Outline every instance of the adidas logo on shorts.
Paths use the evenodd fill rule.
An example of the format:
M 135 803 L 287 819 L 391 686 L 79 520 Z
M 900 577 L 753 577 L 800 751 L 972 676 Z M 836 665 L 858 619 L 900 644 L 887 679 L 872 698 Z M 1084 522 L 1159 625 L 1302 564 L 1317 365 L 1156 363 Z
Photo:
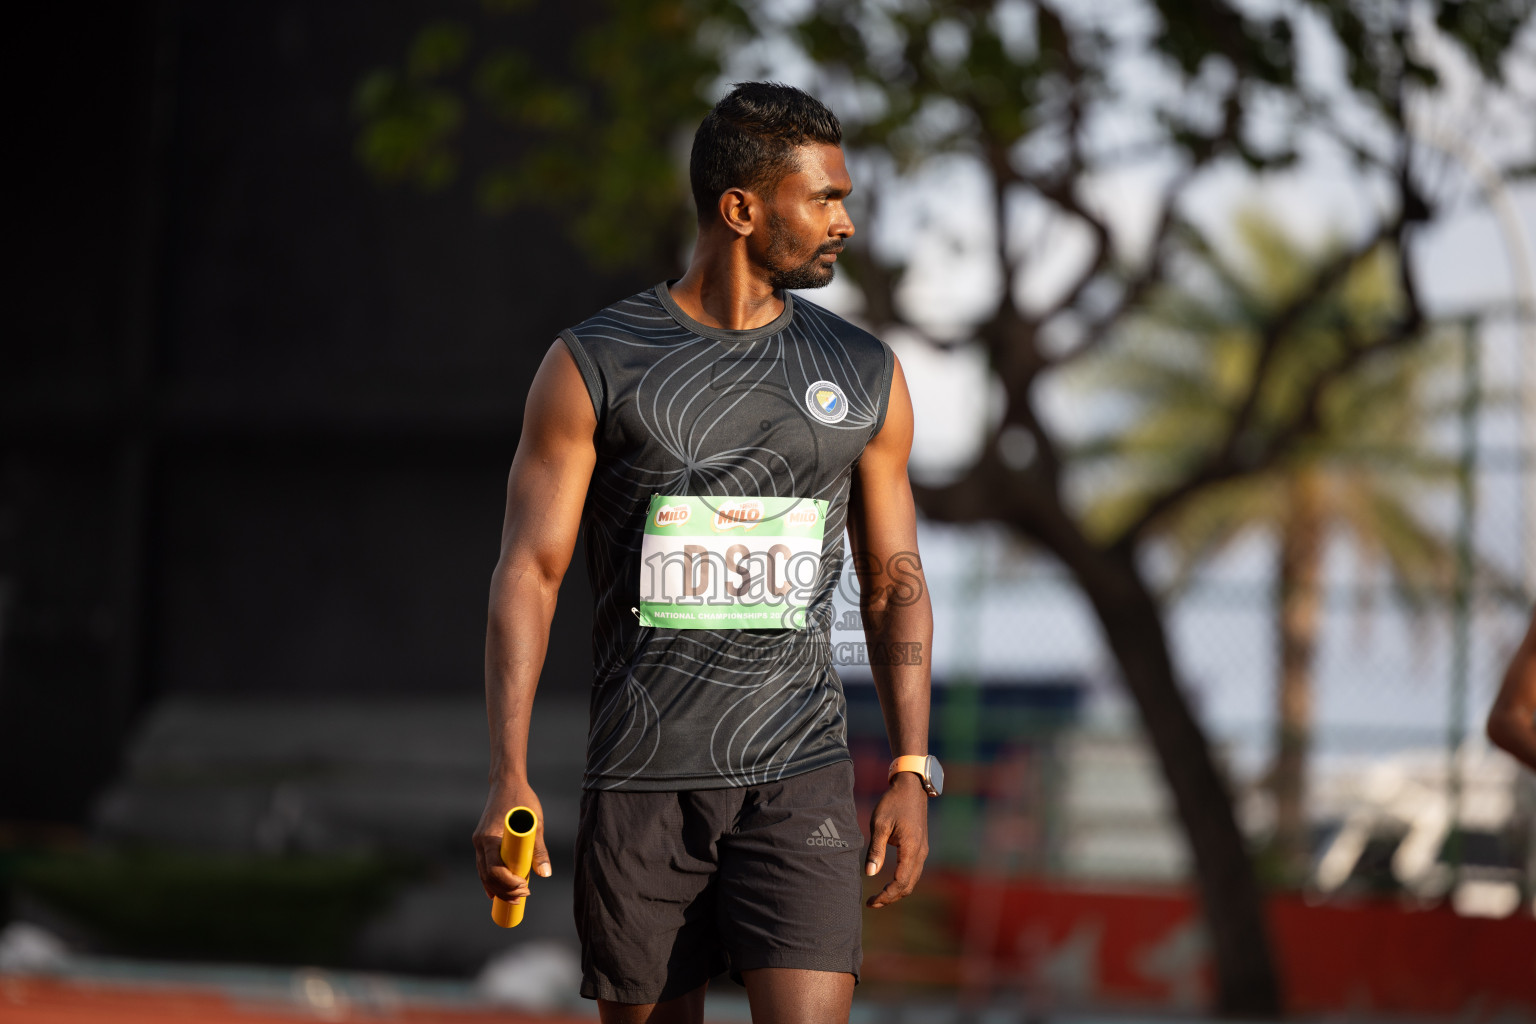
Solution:
M 806 839 L 806 844 L 812 846 L 849 848 L 850 843 L 842 839 L 830 816 Z

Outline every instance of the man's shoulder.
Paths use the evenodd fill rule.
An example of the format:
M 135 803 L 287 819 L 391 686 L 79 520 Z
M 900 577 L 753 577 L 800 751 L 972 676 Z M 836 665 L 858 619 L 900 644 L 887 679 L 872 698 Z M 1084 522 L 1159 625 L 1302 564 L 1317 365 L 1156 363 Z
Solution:
M 655 293 L 654 288 L 646 288 L 634 294 L 610 304 L 567 330 L 584 341 L 590 338 L 598 338 L 615 333 L 640 334 L 674 326 Z
M 808 327 L 818 328 L 845 343 L 852 343 L 871 346 L 876 349 L 886 348 L 885 343 L 866 329 L 797 293 L 794 298 L 796 319 Z

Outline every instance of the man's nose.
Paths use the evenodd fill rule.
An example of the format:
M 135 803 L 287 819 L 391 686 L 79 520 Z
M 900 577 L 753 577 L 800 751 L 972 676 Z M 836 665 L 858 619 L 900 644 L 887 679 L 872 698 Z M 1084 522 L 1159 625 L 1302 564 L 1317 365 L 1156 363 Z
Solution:
M 835 218 L 829 232 L 843 238 L 851 237 L 855 232 L 855 227 L 845 207 L 840 203 L 838 207 L 839 216 Z

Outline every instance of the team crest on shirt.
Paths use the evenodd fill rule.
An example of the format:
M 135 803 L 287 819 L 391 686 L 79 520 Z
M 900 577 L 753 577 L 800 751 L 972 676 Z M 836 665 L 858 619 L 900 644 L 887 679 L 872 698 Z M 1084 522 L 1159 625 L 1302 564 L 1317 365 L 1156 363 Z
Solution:
M 827 380 L 820 380 L 811 384 L 807 390 L 805 398 L 806 405 L 811 414 L 824 423 L 834 424 L 840 422 L 847 416 L 848 410 L 846 398 L 841 388 L 836 384 Z

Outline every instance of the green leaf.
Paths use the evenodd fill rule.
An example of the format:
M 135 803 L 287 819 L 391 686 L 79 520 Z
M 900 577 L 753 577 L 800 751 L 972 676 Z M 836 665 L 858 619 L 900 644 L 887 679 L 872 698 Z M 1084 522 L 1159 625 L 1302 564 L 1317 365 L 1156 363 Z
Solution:
M 423 81 L 454 71 L 462 64 L 468 49 L 469 35 L 462 26 L 451 22 L 439 22 L 421 29 L 413 42 L 408 61 L 409 72 L 412 78 Z

